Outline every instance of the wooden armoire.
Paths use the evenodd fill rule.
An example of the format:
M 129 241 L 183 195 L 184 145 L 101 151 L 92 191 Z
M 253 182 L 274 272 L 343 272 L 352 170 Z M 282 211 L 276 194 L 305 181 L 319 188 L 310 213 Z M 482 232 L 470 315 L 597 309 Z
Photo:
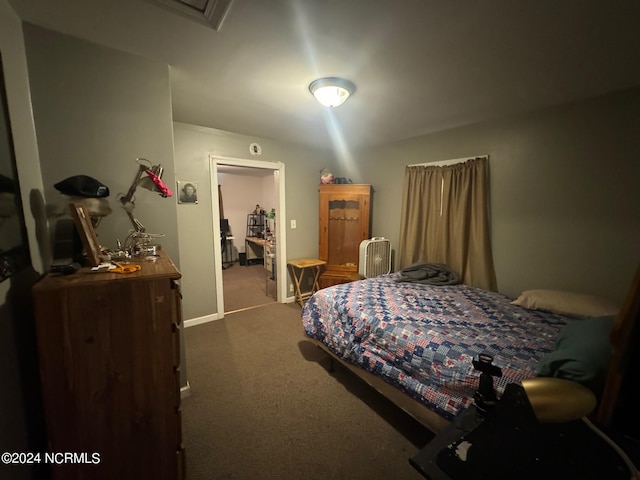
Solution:
M 319 258 L 327 263 L 319 279 L 319 288 L 324 288 L 332 285 L 349 282 L 358 279 L 359 253 L 360 243 L 370 237 L 370 223 L 372 186 L 365 184 L 322 184 L 319 188 Z

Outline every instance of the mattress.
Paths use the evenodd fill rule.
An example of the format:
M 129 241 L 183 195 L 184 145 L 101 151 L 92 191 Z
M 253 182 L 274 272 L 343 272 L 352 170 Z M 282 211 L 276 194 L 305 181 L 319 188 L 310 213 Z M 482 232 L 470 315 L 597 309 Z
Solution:
M 398 282 L 398 272 L 367 279 L 329 287 L 316 292 L 304 305 L 301 318 L 306 335 L 322 342 L 333 354 L 378 376 L 406 393 L 449 421 L 472 403 L 481 372 L 474 368 L 473 363 L 481 353 L 493 357 L 493 364 L 501 369 L 503 376 L 494 378 L 494 388 L 499 398 L 508 383 L 520 383 L 523 379 L 535 376 L 538 363 L 542 356 L 555 348 L 555 341 L 561 327 L 573 319 L 550 313 L 527 309 L 511 304 L 511 298 L 501 294 L 465 285 L 436 286 L 410 282 Z

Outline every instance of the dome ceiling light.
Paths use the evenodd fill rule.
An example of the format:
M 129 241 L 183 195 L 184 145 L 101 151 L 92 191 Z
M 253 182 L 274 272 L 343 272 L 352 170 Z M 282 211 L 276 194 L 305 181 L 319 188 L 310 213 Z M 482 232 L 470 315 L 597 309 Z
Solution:
M 348 80 L 336 77 L 325 77 L 313 81 L 309 86 L 310 91 L 318 101 L 321 104 L 328 107 L 337 107 L 346 101 L 348 97 L 354 93 L 356 88 L 354 84 Z

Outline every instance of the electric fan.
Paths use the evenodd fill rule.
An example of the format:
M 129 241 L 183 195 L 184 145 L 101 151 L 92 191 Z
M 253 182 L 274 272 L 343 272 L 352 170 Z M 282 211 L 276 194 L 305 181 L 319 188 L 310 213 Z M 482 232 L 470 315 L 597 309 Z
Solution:
M 359 264 L 359 274 L 365 278 L 369 278 L 384 274 L 390 273 L 391 269 L 391 248 L 390 241 L 382 237 L 374 237 L 370 239 L 364 240 L 360 243 Z

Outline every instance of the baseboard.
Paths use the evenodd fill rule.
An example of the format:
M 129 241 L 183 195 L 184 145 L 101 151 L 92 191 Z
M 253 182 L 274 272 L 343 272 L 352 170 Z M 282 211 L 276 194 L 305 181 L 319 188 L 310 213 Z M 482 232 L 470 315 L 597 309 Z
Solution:
M 186 328 L 206 323 L 220 319 L 217 313 L 216 314 L 212 314 L 183 321 L 184 327 Z
M 216 312 L 215 314 L 211 314 L 183 321 L 184 328 L 186 328 L 206 323 L 217 320 L 221 318 Z M 285 301 L 287 304 L 296 302 L 295 296 L 288 296 Z
M 191 392 L 190 385 L 188 381 L 187 381 L 186 385 L 181 387 L 180 390 L 180 398 L 183 399 L 189 396 L 190 396 Z

